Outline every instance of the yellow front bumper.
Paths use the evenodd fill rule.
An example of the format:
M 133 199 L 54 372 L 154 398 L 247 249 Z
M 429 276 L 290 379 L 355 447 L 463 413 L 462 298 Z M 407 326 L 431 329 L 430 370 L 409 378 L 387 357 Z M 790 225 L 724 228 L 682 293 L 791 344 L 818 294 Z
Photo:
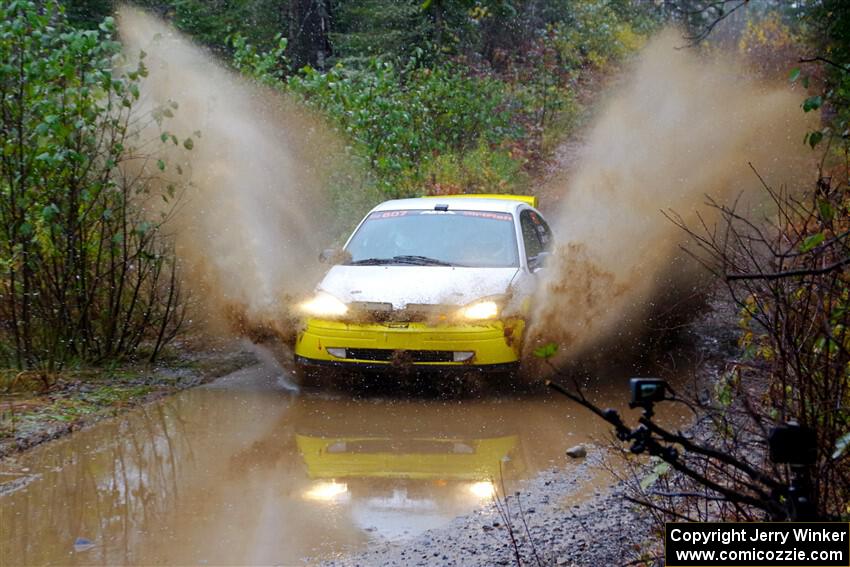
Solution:
M 511 364 L 519 361 L 524 321 L 520 319 L 463 324 L 430 325 L 425 323 L 351 323 L 314 319 L 310 319 L 298 335 L 295 347 L 296 360 L 301 364 L 376 365 L 394 365 L 400 361 L 418 366 L 477 366 Z M 473 352 L 472 357 L 465 361 L 459 362 L 452 361 L 451 354 L 457 352 Z M 346 349 L 346 357 L 334 356 L 329 349 Z

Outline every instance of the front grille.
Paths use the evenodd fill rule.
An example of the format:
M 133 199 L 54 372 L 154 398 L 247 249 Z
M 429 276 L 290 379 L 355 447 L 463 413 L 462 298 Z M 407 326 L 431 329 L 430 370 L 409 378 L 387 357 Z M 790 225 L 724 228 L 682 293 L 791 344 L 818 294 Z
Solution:
M 377 438 L 373 439 L 339 440 L 327 446 L 326 451 L 330 454 L 365 454 L 388 453 L 402 454 L 406 453 L 419 455 L 428 454 L 475 454 L 475 442 L 449 439 L 444 440 L 438 439 L 403 439 L 393 438 L 389 439 Z
M 391 320 L 393 311 L 392 303 L 366 302 L 353 302 L 349 304 L 350 314 L 356 319 L 364 319 L 375 322 L 383 322 Z
M 392 303 L 366 302 L 352 302 L 349 306 L 353 319 L 364 319 L 375 322 L 437 322 L 445 319 L 451 308 L 444 305 L 435 304 L 409 304 L 400 309 L 393 309 Z
M 435 322 L 446 318 L 448 309 L 445 305 L 435 304 L 407 304 L 403 310 L 399 310 L 396 316 L 398 320 L 416 322 L 428 321 Z
M 349 359 L 402 363 L 407 362 L 415 363 L 430 362 L 453 362 L 453 351 L 417 350 L 368 349 L 362 348 L 348 348 L 346 354 Z

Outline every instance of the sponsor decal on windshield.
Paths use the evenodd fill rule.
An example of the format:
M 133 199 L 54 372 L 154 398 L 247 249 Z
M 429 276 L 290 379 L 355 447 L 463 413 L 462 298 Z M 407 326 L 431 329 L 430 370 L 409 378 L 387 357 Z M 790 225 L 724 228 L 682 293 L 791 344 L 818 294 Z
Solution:
M 454 215 L 481 218 L 504 221 L 512 221 L 512 215 L 508 213 L 481 211 L 458 210 L 454 211 L 442 211 L 427 209 L 425 210 L 405 210 L 379 211 L 370 213 L 369 220 L 375 220 L 395 218 L 407 216 L 430 215 Z
M 372 213 L 369 217 L 370 220 L 375 219 L 380 219 L 395 218 L 399 217 L 406 216 L 410 213 L 414 213 L 417 211 L 401 210 L 394 211 L 380 211 Z
M 494 220 L 511 221 L 512 217 L 510 214 L 481 211 L 458 211 L 460 215 L 475 217 L 492 219 Z

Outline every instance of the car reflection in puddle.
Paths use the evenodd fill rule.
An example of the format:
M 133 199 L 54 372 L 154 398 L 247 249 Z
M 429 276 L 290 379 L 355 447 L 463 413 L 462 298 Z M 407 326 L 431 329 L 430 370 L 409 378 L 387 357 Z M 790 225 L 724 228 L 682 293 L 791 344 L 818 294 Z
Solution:
M 363 435 L 355 432 L 345 436 L 323 435 L 321 431 L 297 432 L 294 438 L 312 484 L 302 492 L 302 498 L 319 503 L 348 506 L 353 520 L 360 528 L 389 539 L 395 539 L 441 525 L 454 512 L 460 513 L 492 498 L 496 493 L 496 483 L 506 476 L 513 479 L 518 477 L 515 453 L 520 439 L 516 434 L 477 438 L 449 436 L 441 437 L 423 437 L 420 431 L 402 431 L 392 437 Z
M 491 500 L 502 482 L 512 485 L 538 469 L 564 460 L 563 406 L 557 399 L 537 399 L 448 402 L 377 400 L 360 401 L 299 396 L 266 438 L 232 457 L 234 471 L 278 468 L 282 463 L 296 461 L 290 483 L 298 486 L 292 495 L 315 506 L 327 508 L 334 517 L 334 526 L 349 522 L 370 539 L 399 539 L 448 523 L 454 517 Z

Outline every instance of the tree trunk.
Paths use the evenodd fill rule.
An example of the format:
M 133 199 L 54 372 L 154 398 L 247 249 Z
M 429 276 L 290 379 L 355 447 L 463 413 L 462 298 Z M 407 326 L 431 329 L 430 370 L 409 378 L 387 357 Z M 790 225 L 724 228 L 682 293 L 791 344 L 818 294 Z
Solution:
M 295 69 L 308 65 L 320 69 L 324 67 L 324 63 L 330 51 L 328 37 L 330 19 L 326 0 L 290 0 L 289 7 L 289 38 L 288 55 Z

